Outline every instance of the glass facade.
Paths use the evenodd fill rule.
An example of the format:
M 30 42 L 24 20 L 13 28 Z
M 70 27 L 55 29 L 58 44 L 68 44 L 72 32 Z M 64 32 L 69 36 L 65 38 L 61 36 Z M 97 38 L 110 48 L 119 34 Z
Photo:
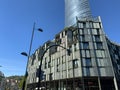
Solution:
M 76 23 L 76 17 L 80 18 L 87 17 L 91 17 L 91 12 L 89 7 L 89 3 L 88 0 L 65 0 L 65 26 L 67 27 L 72 25 Z

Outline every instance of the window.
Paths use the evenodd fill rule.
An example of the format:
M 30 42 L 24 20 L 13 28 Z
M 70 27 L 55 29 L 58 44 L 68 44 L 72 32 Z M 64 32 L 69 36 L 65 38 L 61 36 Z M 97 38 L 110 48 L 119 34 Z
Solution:
M 120 60 L 118 58 L 117 60 L 117 64 L 119 64 L 120 66 Z
M 93 23 L 93 27 L 96 28 L 100 28 L 100 27 L 99 23 Z
M 87 58 L 91 57 L 90 52 L 90 50 L 81 50 L 82 56 L 83 57 L 87 57 Z
M 86 63 L 86 66 L 92 66 L 91 59 L 92 58 L 87 58 L 85 59 Z
M 96 55 L 97 57 L 101 57 L 102 58 L 106 56 L 105 53 L 105 51 L 103 50 L 96 50 Z
M 32 61 L 31 65 L 33 65 L 36 58 L 35 54 L 33 54 L 32 57 Z
M 75 43 L 74 45 L 74 51 L 78 50 L 77 49 L 77 45 Z
M 97 42 L 96 45 L 97 49 L 103 49 L 103 47 L 102 42 Z
M 97 31 L 98 36 L 100 34 L 100 30 L 99 29 L 96 29 Z
M 49 75 L 49 80 L 53 80 L 53 74 L 51 72 Z
M 80 28 L 83 28 L 83 23 L 78 23 L 78 27 Z
M 57 58 L 57 65 L 61 64 L 60 63 L 60 58 L 61 57 Z
M 61 57 L 62 61 L 62 64 L 66 62 L 65 57 L 65 55 Z
M 73 61 L 73 68 L 78 68 L 78 60 L 76 59 L 74 60 Z
M 61 34 L 62 39 L 64 36 L 63 31 Z
M 85 36 L 84 35 L 80 35 L 80 41 L 85 41 Z
M 84 34 L 84 29 L 79 29 L 79 34 L 82 35 Z
M 72 46 L 69 46 L 69 49 L 72 54 Z
M 47 60 L 46 62 L 47 58 L 45 56 L 45 62 L 44 67 L 46 70 L 47 66 Z
M 47 67 L 47 63 L 45 63 L 44 68 L 45 70 Z
M 83 45 L 83 49 L 89 49 L 89 43 L 88 42 L 84 42 Z
M 97 60 L 98 66 L 102 67 L 103 66 L 107 66 L 107 64 L 105 64 L 106 62 L 107 61 L 102 58 L 97 58 Z
M 46 75 L 45 76 L 44 74 L 43 79 L 46 80 Z
M 100 42 L 101 40 L 100 39 L 100 35 L 94 35 L 94 39 L 96 42 Z
M 48 68 L 52 67 L 51 66 L 51 61 L 49 61 L 48 64 Z
M 85 67 L 84 70 L 84 75 L 86 76 L 90 76 L 90 67 Z
M 83 66 L 86 67 L 91 67 L 92 65 L 91 58 L 83 58 Z
M 76 31 L 74 31 L 73 34 L 73 41 L 77 41 L 78 39 L 78 35 Z
M 120 69 L 118 72 L 120 76 Z
M 90 76 L 90 68 L 86 68 L 86 75 L 89 76 Z
M 83 28 L 86 28 L 86 24 L 87 23 L 83 22 Z
M 56 71 L 59 72 L 60 70 L 59 69 L 59 65 L 57 65 Z

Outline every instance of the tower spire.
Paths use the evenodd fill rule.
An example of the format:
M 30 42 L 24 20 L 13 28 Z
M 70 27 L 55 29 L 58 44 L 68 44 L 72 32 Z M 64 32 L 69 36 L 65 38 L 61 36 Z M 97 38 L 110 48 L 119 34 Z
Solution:
M 76 17 L 80 18 L 87 17 L 91 17 L 92 16 L 91 13 L 89 5 L 89 1 L 87 0 L 65 0 L 65 26 L 67 27 L 72 25 L 76 23 Z

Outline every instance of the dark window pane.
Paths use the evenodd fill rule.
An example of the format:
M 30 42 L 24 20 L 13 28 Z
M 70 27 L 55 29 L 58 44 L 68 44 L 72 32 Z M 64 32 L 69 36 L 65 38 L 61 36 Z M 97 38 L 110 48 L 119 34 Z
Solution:
M 84 42 L 83 45 L 83 49 L 89 49 L 89 43 L 88 42 Z
M 92 66 L 91 59 L 92 58 L 88 58 L 84 59 L 86 60 L 86 66 Z
M 100 35 L 95 35 L 94 37 L 96 42 L 102 41 L 100 39 Z
M 97 44 L 96 42 L 97 49 L 103 49 L 103 47 L 102 42 L 98 42 Z

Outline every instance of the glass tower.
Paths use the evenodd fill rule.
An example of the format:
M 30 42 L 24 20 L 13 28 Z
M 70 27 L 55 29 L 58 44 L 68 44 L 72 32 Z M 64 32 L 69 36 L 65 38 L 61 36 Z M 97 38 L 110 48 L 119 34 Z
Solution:
M 65 0 L 65 26 L 68 27 L 76 23 L 76 17 L 80 18 L 87 17 L 91 17 L 91 13 L 89 5 L 89 1 L 87 0 Z

